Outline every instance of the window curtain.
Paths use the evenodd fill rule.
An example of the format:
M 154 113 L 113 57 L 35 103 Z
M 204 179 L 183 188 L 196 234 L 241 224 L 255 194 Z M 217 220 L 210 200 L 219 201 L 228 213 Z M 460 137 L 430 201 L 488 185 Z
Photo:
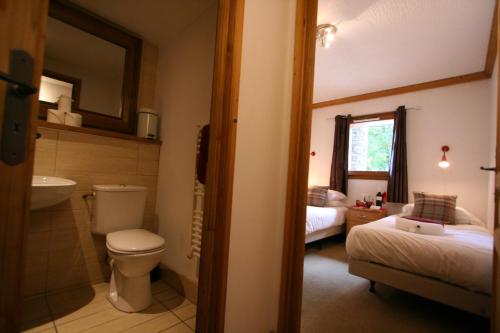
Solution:
M 334 143 L 330 179 L 330 189 L 342 192 L 342 193 L 347 194 L 348 180 L 348 160 L 349 138 L 349 130 L 350 116 L 345 116 L 337 115 L 335 118 L 335 124 Z
M 391 158 L 389 172 L 389 176 L 387 192 L 389 202 L 404 203 L 408 203 L 408 183 L 407 160 L 406 131 L 406 111 L 405 106 L 399 106 L 395 112 L 394 119 L 393 137 Z

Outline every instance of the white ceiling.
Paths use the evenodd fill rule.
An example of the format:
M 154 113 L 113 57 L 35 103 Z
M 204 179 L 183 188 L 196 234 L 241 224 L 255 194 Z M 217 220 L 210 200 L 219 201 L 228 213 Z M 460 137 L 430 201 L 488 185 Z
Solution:
M 314 102 L 318 102 L 445 78 L 459 75 L 482 71 L 484 68 L 493 16 L 495 0 L 319 0 L 318 24 L 333 23 L 339 28 L 332 48 L 322 48 L 317 42 L 315 73 Z
M 158 46 L 166 45 L 170 41 L 180 32 L 197 19 L 202 13 L 217 2 L 213 0 L 104 0 L 70 0 L 74 3 L 89 10 L 90 11 L 135 33 L 147 40 Z

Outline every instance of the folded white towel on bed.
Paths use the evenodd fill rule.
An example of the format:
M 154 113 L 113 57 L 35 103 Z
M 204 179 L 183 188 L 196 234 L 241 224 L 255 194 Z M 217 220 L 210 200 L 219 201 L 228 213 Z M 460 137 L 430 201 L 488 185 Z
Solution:
M 444 226 L 441 224 L 425 222 L 418 221 L 412 220 L 397 216 L 395 225 L 397 229 L 409 232 L 428 235 L 440 235 L 444 234 Z

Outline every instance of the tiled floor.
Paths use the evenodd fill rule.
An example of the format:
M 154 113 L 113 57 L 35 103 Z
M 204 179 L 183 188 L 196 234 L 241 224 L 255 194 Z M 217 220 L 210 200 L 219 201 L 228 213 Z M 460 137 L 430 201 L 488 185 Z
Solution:
M 154 302 L 149 308 L 139 313 L 124 313 L 114 308 L 105 297 L 105 293 L 108 288 L 108 283 L 97 284 L 91 287 L 77 289 L 46 296 L 28 299 L 24 303 L 22 332 L 66 333 L 71 332 L 98 332 L 109 333 L 113 332 L 142 333 L 158 332 L 173 333 L 194 333 L 195 325 L 196 306 L 188 300 L 178 294 L 170 287 L 162 282 L 154 282 L 152 288 Z

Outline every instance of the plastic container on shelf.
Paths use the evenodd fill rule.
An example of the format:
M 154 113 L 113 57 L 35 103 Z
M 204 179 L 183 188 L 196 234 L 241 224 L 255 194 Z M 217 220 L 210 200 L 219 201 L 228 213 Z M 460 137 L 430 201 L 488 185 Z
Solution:
M 146 108 L 141 108 L 138 113 L 138 117 L 137 136 L 143 138 L 154 139 L 158 139 L 158 116 L 157 111 L 152 109 Z

